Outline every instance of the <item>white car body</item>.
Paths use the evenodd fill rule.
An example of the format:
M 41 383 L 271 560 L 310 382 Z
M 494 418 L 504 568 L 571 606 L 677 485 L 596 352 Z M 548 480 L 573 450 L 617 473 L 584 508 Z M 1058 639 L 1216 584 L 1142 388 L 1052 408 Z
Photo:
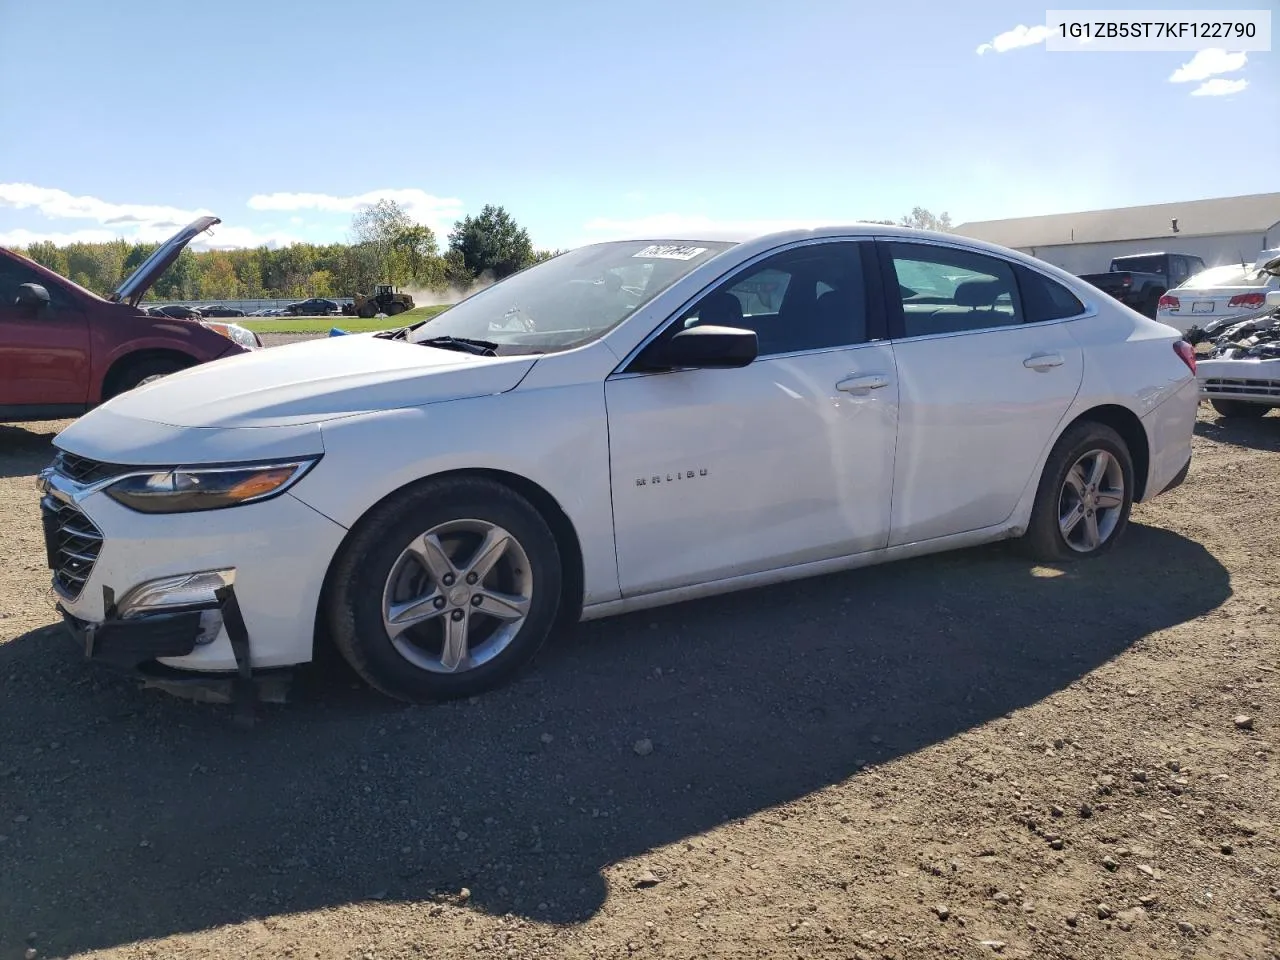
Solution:
M 1212 401 L 1232 401 L 1267 407 L 1280 407 L 1280 357 L 1268 356 L 1247 356 L 1245 350 L 1234 347 L 1214 353 L 1227 354 L 1210 357 L 1197 362 L 1197 374 L 1203 398 Z M 1255 321 L 1251 327 L 1269 340 L 1280 317 L 1280 289 L 1267 292 L 1266 308 L 1275 314 L 1262 322 Z M 1255 343 L 1259 337 L 1246 336 L 1238 338 L 1246 348 Z
M 55 446 L 79 457 L 127 465 L 208 464 L 324 456 L 297 484 L 270 500 L 206 512 L 142 515 L 116 502 L 97 486 L 51 475 L 45 484 L 98 527 L 103 542 L 82 589 L 60 602 L 74 618 L 93 624 L 107 617 L 105 586 L 117 597 L 145 580 L 230 567 L 257 669 L 310 661 L 324 577 L 348 530 L 380 501 L 421 477 L 480 470 L 546 496 L 571 527 L 581 562 L 581 617 L 587 619 L 721 592 L 1018 536 L 1026 530 L 1042 468 L 1059 435 L 1083 414 L 1101 409 L 1129 426 L 1146 450 L 1135 453 L 1137 501 L 1153 498 L 1186 473 L 1198 398 L 1195 376 L 1173 348 L 1176 335 L 1060 269 L 1006 248 L 954 236 L 865 224 L 752 237 L 707 260 L 590 344 L 542 355 L 483 357 L 361 335 L 293 344 L 206 364 L 116 397 L 58 435 Z M 700 295 L 744 265 L 789 246 L 878 238 L 942 245 L 1022 264 L 1072 291 L 1086 309 L 1070 318 L 768 356 L 737 369 L 691 369 L 653 375 L 620 372 L 626 361 Z M 234 671 L 237 659 L 225 628 L 212 641 L 164 664 L 190 671 Z
M 1230 319 L 1241 321 L 1265 315 L 1271 309 L 1265 305 L 1265 296 L 1270 291 L 1280 289 L 1280 276 L 1263 272 L 1263 264 L 1280 257 L 1280 249 L 1263 250 L 1252 266 L 1231 265 L 1212 267 L 1193 276 L 1161 297 L 1155 318 L 1185 334 L 1193 326 L 1203 327 L 1208 323 Z

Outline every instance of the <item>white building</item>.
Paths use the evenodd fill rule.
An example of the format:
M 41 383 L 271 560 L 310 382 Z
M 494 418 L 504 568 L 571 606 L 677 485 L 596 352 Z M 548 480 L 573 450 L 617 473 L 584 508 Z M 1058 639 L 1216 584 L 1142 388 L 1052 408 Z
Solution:
M 1242 262 L 1252 264 L 1262 249 L 1280 246 L 1280 193 L 1261 194 L 1032 217 L 964 223 L 955 228 L 956 233 L 1023 251 L 1078 275 L 1106 271 L 1113 257 L 1141 253 L 1185 253 L 1201 257 L 1208 266 Z

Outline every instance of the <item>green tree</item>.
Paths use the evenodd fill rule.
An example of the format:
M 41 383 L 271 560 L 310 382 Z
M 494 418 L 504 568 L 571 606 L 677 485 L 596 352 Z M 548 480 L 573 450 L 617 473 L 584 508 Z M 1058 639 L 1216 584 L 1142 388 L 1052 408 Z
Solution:
M 450 251 L 458 255 L 467 273 L 474 277 L 490 270 L 496 279 L 500 279 L 528 265 L 533 261 L 534 251 L 528 232 L 517 224 L 507 211 L 501 206 L 485 205 L 477 217 L 468 216 L 456 222 L 449 236 Z
M 55 272 L 65 276 L 68 269 L 66 257 L 62 249 L 50 241 L 42 241 L 30 245 L 26 249 L 26 254 L 29 258 Z
M 395 283 L 397 240 L 403 236 L 413 237 L 418 226 L 397 202 L 387 199 L 380 199 L 376 203 L 362 208 L 353 215 L 351 232 L 356 245 L 367 247 L 365 263 L 373 267 L 373 271 L 376 276 Z
M 927 209 L 916 205 L 910 213 L 900 219 L 899 225 L 921 229 L 943 232 L 950 232 L 952 228 L 951 218 L 946 211 L 937 216 Z

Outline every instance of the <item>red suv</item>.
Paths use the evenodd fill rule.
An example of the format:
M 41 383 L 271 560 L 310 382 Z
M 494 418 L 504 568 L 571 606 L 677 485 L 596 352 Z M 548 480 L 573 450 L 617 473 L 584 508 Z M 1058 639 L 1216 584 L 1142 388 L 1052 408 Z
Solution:
M 0 421 L 26 421 L 77 417 L 92 407 L 146 381 L 200 363 L 260 347 L 256 334 L 232 324 L 150 316 L 137 306 L 143 295 L 192 239 L 221 220 L 208 216 L 199 218 L 161 245 L 107 300 L 15 252 L 0 247 Z

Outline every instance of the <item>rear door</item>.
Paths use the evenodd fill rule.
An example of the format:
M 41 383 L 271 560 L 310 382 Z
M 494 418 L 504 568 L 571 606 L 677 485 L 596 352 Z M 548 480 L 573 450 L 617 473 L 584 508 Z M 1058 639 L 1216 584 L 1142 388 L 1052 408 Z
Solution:
M 0 251 L 0 416 L 11 418 L 27 413 L 32 416 L 73 415 L 73 410 L 35 410 L 41 408 L 82 406 L 87 402 L 90 374 L 90 343 L 87 319 L 79 299 L 58 284 L 17 258 Z M 36 283 L 45 287 L 51 298 L 50 307 L 35 316 L 28 315 L 15 306 L 18 288 L 23 283 Z
M 1083 374 L 1082 351 L 1070 334 L 1070 318 L 1086 311 L 1070 291 L 1041 274 L 1009 261 L 938 242 L 878 241 L 886 289 L 899 295 L 886 297 L 897 368 L 899 417 L 890 546 L 926 540 L 998 525 L 1008 519 L 1032 476 L 1041 453 L 1077 394 Z

